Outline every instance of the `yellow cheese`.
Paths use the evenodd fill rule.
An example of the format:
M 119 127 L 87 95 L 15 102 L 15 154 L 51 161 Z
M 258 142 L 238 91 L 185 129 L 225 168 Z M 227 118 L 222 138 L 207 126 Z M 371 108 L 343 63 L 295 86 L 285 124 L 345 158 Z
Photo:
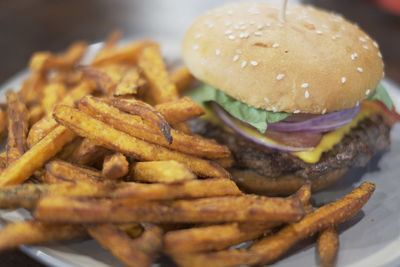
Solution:
M 319 144 L 315 147 L 309 150 L 300 152 L 292 152 L 291 154 L 301 159 L 305 162 L 310 163 L 314 163 L 318 162 L 323 152 L 329 151 L 334 145 L 338 144 L 345 135 L 350 132 L 351 128 L 355 127 L 359 122 L 371 113 L 363 107 L 356 117 L 348 124 L 342 127 L 330 132 L 324 134 Z M 252 135 L 264 142 L 272 144 L 279 144 L 279 142 L 266 137 L 253 128 L 246 127 L 241 124 L 235 123 L 237 127 L 240 127 L 242 131 Z M 201 117 L 215 124 L 222 125 L 231 132 L 230 128 L 226 127 L 222 124 L 218 118 L 209 110 L 207 110 L 205 115 Z

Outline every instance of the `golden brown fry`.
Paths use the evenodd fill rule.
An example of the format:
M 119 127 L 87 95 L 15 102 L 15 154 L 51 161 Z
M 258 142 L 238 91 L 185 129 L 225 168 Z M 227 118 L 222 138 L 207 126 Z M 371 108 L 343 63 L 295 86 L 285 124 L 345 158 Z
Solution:
M 110 101 L 113 106 L 117 107 L 117 108 L 133 115 L 138 115 L 144 120 L 153 124 L 158 127 L 170 145 L 172 141 L 171 132 L 171 128 L 167 121 L 163 117 L 155 108 L 148 104 L 139 100 L 133 99 L 111 99 Z M 92 103 L 93 109 L 95 106 L 95 102 L 89 100 L 82 100 L 83 103 L 87 102 L 88 106 Z M 98 109 L 101 109 L 101 103 L 99 103 L 96 105 Z M 105 105 L 104 108 L 108 108 Z M 137 120 L 137 121 L 139 125 L 139 120 Z
M 175 86 L 171 81 L 169 77 L 164 63 L 158 47 L 153 45 L 145 48 L 143 50 L 140 54 L 138 60 L 138 65 L 149 83 L 149 87 L 146 93 L 146 97 L 148 98 L 148 102 L 152 104 L 158 104 L 176 100 L 178 96 L 177 90 Z
M 109 49 L 114 48 L 121 38 L 122 34 L 123 33 L 119 30 L 114 30 L 107 38 L 104 44 L 100 53 L 105 50 Z
M 58 55 L 53 54 L 49 52 L 38 52 L 34 53 L 30 60 L 29 67 L 34 72 L 40 73 L 45 72 L 51 69 L 60 69 L 58 70 L 70 69 L 74 67 L 82 57 L 86 51 L 88 44 L 85 42 L 75 42 L 69 47 L 65 53 Z
M 58 126 L 39 142 L 4 170 L 0 175 L 0 187 L 17 184 L 21 183 L 27 179 L 38 169 L 43 166 L 45 162 L 46 162 L 60 151 L 64 145 L 71 141 L 76 136 L 73 132 L 62 126 Z
M 46 76 L 42 73 L 34 73 L 24 81 L 22 86 L 20 90 L 21 96 L 22 96 L 25 103 L 25 104 L 29 106 L 32 103 L 36 102 L 40 99 L 42 98 L 42 92 L 43 88 L 46 83 Z
M 1 153 L 0 156 L 0 168 L 2 168 L 2 169 L 6 168 L 7 162 L 7 158 L 6 151 L 5 151 Z
M 31 106 L 28 111 L 28 115 L 29 125 L 31 127 L 44 116 L 45 112 L 42 105 L 41 104 L 38 104 Z
M 223 158 L 215 159 L 214 160 L 215 162 L 224 168 L 228 168 L 233 166 L 234 162 L 234 159 L 232 155 L 231 156 Z
M 152 226 L 146 230 L 141 236 L 135 239 L 131 239 L 128 235 L 119 229 L 118 227 L 111 224 L 102 224 L 88 227 L 88 231 L 92 237 L 119 259 L 128 266 L 135 267 L 150 267 L 157 254 L 162 248 L 162 230 L 156 226 Z
M 256 264 L 260 260 L 261 256 L 256 253 L 244 250 L 227 250 L 211 253 L 179 253 L 171 255 L 174 261 L 181 267 L 206 267 L 204 266 L 222 267 L 247 266 Z
M 85 137 L 81 143 L 72 154 L 69 159 L 70 162 L 80 165 L 85 165 L 92 166 L 96 163 L 99 162 L 103 162 L 104 157 L 110 152 L 105 148 L 97 145 L 96 144 L 96 143 L 91 140 Z
M 173 128 L 179 131 L 188 135 L 191 135 L 192 134 L 191 130 L 189 126 L 186 122 L 179 122 L 181 123 L 173 124 L 172 127 Z
M 53 119 L 52 114 L 48 114 L 39 121 L 32 126 L 29 132 L 27 142 L 29 147 L 31 147 L 37 143 L 49 133 L 58 126 L 57 122 Z M 61 102 L 61 104 L 72 106 L 80 99 L 84 96 L 92 93 L 95 89 L 95 85 L 90 81 L 84 80 L 76 86 L 70 90 L 66 96 L 65 96 Z
M 337 232 L 336 227 L 332 226 L 334 227 L 329 227 L 321 231 L 318 238 L 318 253 L 320 264 L 321 267 L 333 267 L 336 265 L 339 243 L 338 233 Z
M 311 183 L 309 182 L 307 182 L 299 188 L 296 193 L 295 193 L 288 197 L 289 198 L 296 198 L 300 200 L 303 204 L 305 206 L 307 206 L 311 197 Z
M 45 112 L 47 114 L 51 113 L 55 105 L 61 103 L 59 102 L 63 99 L 67 92 L 67 88 L 66 87 L 63 83 L 58 82 L 56 83 L 50 83 L 46 85 L 43 89 L 43 94 L 42 105 Z
M 215 163 L 192 156 L 183 154 L 179 152 L 170 150 L 160 146 L 148 143 L 144 141 L 117 130 L 110 126 L 100 121 L 95 119 L 76 109 L 66 106 L 59 105 L 55 109 L 54 116 L 58 122 L 70 128 L 79 135 L 84 137 L 88 137 L 96 143 L 110 149 L 118 151 L 140 160 L 148 161 L 157 160 L 155 161 L 174 160 L 183 163 L 192 171 L 196 174 L 206 177 L 229 177 L 229 173 L 224 169 Z
M 131 198 L 149 200 L 169 200 L 183 198 L 197 198 L 208 197 L 241 195 L 242 194 L 235 184 L 229 179 L 223 179 L 219 178 L 217 179 L 209 179 L 188 181 L 180 184 L 149 184 L 129 182 L 120 184 L 120 186 L 113 194 L 113 198 Z
M 144 88 L 146 84 L 146 80 L 141 77 L 139 70 L 135 67 L 129 69 L 124 72 L 121 78 L 116 85 L 113 94 L 115 96 L 128 96 L 135 95 L 139 92 L 138 91 Z
M 263 255 L 260 264 L 266 264 L 278 258 L 295 244 L 299 241 L 314 234 L 319 231 L 328 227 L 336 225 L 349 219 L 356 214 L 369 199 L 374 191 L 375 189 L 375 184 L 366 181 L 343 198 L 320 208 L 307 215 L 300 221 L 289 225 L 285 227 L 276 234 L 262 239 L 254 244 L 250 249 L 250 250 Z
M 172 124 L 176 124 L 199 116 L 204 114 L 204 108 L 188 97 L 186 96 L 177 100 L 161 104 L 155 106 L 155 108 L 165 119 L 168 123 Z M 128 110 L 124 110 L 122 104 L 119 108 L 127 112 L 129 112 Z
M 102 176 L 100 171 L 96 171 L 88 168 L 80 167 L 64 161 L 58 160 L 53 160 L 45 165 L 46 171 L 56 178 L 61 182 L 73 182 L 71 183 L 80 182 L 89 182 L 96 183 L 100 182 L 104 180 Z
M 196 179 L 196 177 L 184 164 L 174 161 L 152 161 L 148 162 L 140 162 L 136 163 L 132 166 L 130 178 L 134 180 L 145 182 L 158 183 L 177 183 L 186 181 Z
M 181 132 L 171 129 L 172 142 L 170 145 L 163 135 L 158 130 L 146 123 L 138 116 L 127 114 L 110 105 L 98 98 L 88 96 L 79 101 L 79 109 L 93 117 L 110 125 L 118 130 L 140 139 L 156 144 L 160 145 L 182 152 L 192 155 L 208 158 L 219 158 L 228 157 L 230 153 L 229 149 L 225 146 L 217 144 L 214 140 L 210 140 L 199 136 L 195 136 L 187 135 Z M 152 158 L 150 160 L 156 160 L 158 159 Z
M 272 223 L 256 222 L 247 223 L 231 223 L 220 225 L 215 225 L 191 228 L 167 232 L 164 238 L 164 244 L 166 251 L 170 254 L 190 253 L 210 251 L 223 249 L 247 241 L 252 240 L 259 237 L 263 234 L 268 234 L 274 225 Z
M 65 240 L 70 240 L 75 238 L 79 238 L 87 236 L 86 229 L 78 225 L 57 224 L 38 222 L 40 221 L 25 221 L 21 222 L 17 222 L 8 224 L 0 229 L 0 251 L 16 248 L 21 245 L 33 245 Z
M 91 64 L 91 65 L 95 66 L 112 64 L 117 63 L 126 63 L 131 64 L 136 62 L 138 56 L 142 49 L 150 45 L 155 45 L 150 41 L 143 40 L 141 41 L 137 41 L 126 46 L 121 48 L 113 48 L 107 49 L 103 51 L 96 55 Z
M 101 67 L 87 66 L 83 66 L 79 69 L 81 69 L 85 76 L 93 80 L 102 93 L 108 96 L 112 96 L 115 88 L 118 83 L 125 72 L 129 69 L 129 65 L 123 64 L 108 64 L 110 65 L 99 66 Z
M 8 166 L 24 154 L 27 148 L 27 142 L 26 137 L 28 130 L 28 112 L 26 107 L 21 97 L 18 93 L 13 91 L 10 91 L 6 93 L 8 108 L 7 115 L 8 113 L 8 137 L 6 145 L 7 157 L 7 166 Z
M 0 109 L 0 141 L 1 143 L 3 139 L 6 135 L 7 134 L 8 120 L 7 110 L 3 109 Z
M 270 198 L 249 195 L 242 196 L 228 196 L 198 199 L 194 200 L 156 201 L 147 201 L 132 199 L 96 200 L 56 196 L 46 196 L 39 201 L 35 213 L 35 218 L 45 221 L 79 223 L 99 223 L 108 222 L 115 223 L 138 222 L 151 222 L 155 223 L 172 222 L 190 223 L 193 222 L 212 222 L 247 221 L 280 222 L 280 223 L 297 221 L 303 217 L 304 211 L 300 201 L 296 199 Z
M 129 163 L 126 158 L 122 153 L 117 152 L 111 155 L 106 156 L 104 160 L 102 172 L 103 177 L 107 179 L 118 179 L 128 174 L 129 170 Z
M 36 205 L 38 200 L 45 195 L 75 196 L 78 197 L 103 197 L 110 196 L 115 187 L 113 183 L 101 183 L 83 182 L 84 181 L 74 184 L 70 183 L 56 184 L 25 184 L 13 186 L 12 187 L 0 188 L 0 208 L 8 209 L 21 208 L 33 209 Z
M 181 67 L 181 68 L 173 72 L 170 77 L 171 80 L 175 85 L 179 94 L 182 94 L 190 88 L 190 87 L 195 81 L 196 80 L 187 67 Z

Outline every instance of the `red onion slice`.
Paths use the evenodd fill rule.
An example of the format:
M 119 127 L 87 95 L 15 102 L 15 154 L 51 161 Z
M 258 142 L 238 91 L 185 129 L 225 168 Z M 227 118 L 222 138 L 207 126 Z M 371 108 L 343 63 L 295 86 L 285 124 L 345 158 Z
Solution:
M 243 131 L 241 127 L 246 127 L 246 126 L 235 123 L 233 119 L 216 103 L 212 103 L 212 106 L 216 114 L 220 119 L 223 122 L 235 132 L 240 136 L 250 141 L 266 148 L 271 149 L 279 150 L 285 152 L 293 152 L 308 151 L 313 149 L 313 147 L 296 147 L 279 144 L 279 143 L 268 138 L 263 135 L 256 130 L 254 130 L 254 135 L 248 133 Z
M 273 123 L 268 123 L 268 130 L 271 130 L 285 132 L 295 132 L 299 131 L 314 132 L 328 132 L 343 126 L 351 122 L 360 110 L 360 106 L 356 106 L 356 107 L 339 111 L 329 113 L 324 115 L 320 115 L 316 117 L 299 122 L 284 122 L 284 121 Z

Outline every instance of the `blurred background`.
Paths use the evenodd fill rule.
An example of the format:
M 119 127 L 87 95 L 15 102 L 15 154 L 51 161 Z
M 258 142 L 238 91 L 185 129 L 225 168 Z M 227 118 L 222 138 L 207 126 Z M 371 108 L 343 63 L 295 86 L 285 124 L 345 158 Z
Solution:
M 162 42 L 179 44 L 181 38 L 186 28 L 195 17 L 209 9 L 231 1 L 221 0 L 82 0 L 0 0 L 0 85 L 13 75 L 25 68 L 32 53 L 39 50 L 62 51 L 73 41 L 81 39 L 92 43 L 101 41 L 112 31 L 116 29 L 123 30 L 125 38 L 149 37 Z M 303 0 L 303 2 L 343 14 L 347 18 L 357 23 L 379 43 L 386 65 L 386 77 L 400 84 L 400 0 Z M 42 266 L 16 250 L 0 254 L 0 266 Z M 176 53 L 180 47 L 176 46 Z M 289 2 L 298 2 L 293 0 Z

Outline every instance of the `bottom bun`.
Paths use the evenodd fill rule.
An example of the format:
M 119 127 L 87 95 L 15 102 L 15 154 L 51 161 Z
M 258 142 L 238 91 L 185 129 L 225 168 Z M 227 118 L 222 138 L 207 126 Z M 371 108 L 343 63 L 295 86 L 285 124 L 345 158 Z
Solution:
M 233 169 L 230 169 L 232 178 L 242 190 L 251 193 L 272 196 L 287 196 L 297 191 L 307 180 L 303 178 L 293 175 L 287 175 L 275 178 L 266 177 L 258 174 L 250 170 Z M 311 188 L 313 192 L 320 190 L 332 184 L 347 172 L 348 168 L 341 168 L 343 169 L 338 169 L 320 176 L 309 181 L 311 182 Z

